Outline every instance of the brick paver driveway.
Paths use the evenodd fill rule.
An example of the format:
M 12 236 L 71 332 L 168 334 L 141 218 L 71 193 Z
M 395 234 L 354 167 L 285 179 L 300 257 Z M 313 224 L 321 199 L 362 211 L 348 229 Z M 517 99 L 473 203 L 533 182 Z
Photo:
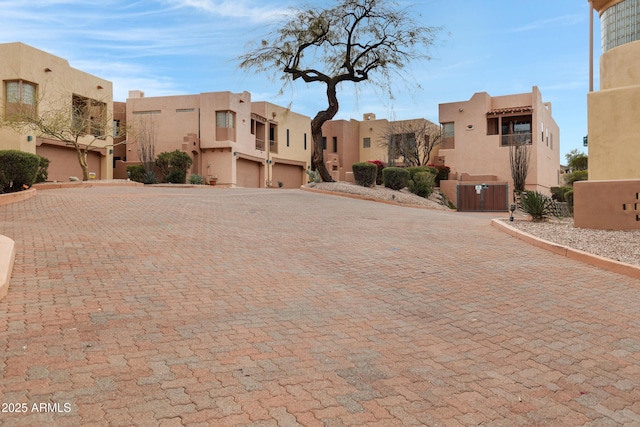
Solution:
M 0 232 L 16 240 L 18 252 L 9 294 L 0 304 L 0 425 L 139 426 L 253 425 L 258 426 L 460 426 L 579 426 L 640 425 L 640 281 L 587 266 L 524 244 L 489 226 L 488 217 L 400 207 L 292 190 L 213 189 L 211 188 L 96 188 L 42 191 L 26 202 L 0 207 Z

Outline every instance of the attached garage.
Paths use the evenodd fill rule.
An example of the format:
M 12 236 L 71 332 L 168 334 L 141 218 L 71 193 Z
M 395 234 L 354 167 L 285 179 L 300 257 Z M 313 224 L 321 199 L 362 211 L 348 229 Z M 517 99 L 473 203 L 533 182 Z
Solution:
M 242 158 L 238 158 L 236 162 L 236 185 L 240 187 L 253 188 L 260 188 L 260 163 L 258 162 Z
M 304 166 L 296 164 L 290 164 L 277 162 L 274 162 L 272 172 L 273 175 L 272 182 L 273 187 L 279 187 L 279 182 L 283 182 L 282 188 L 298 188 L 305 183 L 303 181 Z
M 70 176 L 74 176 L 82 180 L 82 169 L 78 162 L 76 150 L 72 147 L 43 143 L 35 148 L 37 154 L 50 160 L 48 171 L 48 181 L 68 181 Z M 91 151 L 88 155 L 87 159 L 89 168 L 89 172 L 94 172 L 96 175 L 96 179 L 100 179 L 102 175 L 101 167 L 102 157 L 100 153 L 96 151 Z

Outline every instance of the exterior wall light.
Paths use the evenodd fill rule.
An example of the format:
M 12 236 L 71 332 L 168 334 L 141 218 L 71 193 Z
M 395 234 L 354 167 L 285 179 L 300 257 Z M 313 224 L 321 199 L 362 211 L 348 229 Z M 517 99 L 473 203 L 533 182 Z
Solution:
M 30 142 L 34 141 L 33 140 L 33 136 L 29 135 L 27 137 L 27 141 Z

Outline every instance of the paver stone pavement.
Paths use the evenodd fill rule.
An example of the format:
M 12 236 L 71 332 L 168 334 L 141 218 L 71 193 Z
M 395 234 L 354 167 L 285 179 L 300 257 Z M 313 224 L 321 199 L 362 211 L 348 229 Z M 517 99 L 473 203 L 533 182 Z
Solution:
M 0 233 L 16 240 L 17 256 L 8 296 L 0 302 L 0 425 L 7 426 L 478 426 L 640 426 L 640 281 L 578 263 L 528 245 L 493 228 L 486 216 L 410 208 L 292 190 L 261 189 L 93 187 L 42 191 L 27 201 L 0 207 Z

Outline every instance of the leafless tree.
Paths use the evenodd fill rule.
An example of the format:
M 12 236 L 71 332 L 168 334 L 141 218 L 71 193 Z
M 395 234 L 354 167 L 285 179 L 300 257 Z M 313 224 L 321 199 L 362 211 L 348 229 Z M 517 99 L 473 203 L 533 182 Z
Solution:
M 326 86 L 327 108 L 317 113 L 310 124 L 314 146 L 311 163 L 324 181 L 334 181 L 323 163 L 322 125 L 335 116 L 339 109 L 337 86 L 343 82 L 368 82 L 391 91 L 392 76 L 398 75 L 408 64 L 418 59 L 428 59 L 427 48 L 433 44 L 438 28 L 421 26 L 419 22 L 419 16 L 391 0 L 339 0 L 333 7 L 321 8 L 308 5 L 303 9 L 292 10 L 280 27 L 259 42 L 253 44 L 245 54 L 240 57 L 240 68 L 257 72 L 282 71 L 283 88 L 294 81 L 300 79 L 307 83 L 318 82 Z
M 391 122 L 386 130 L 379 138 L 380 146 L 387 149 L 388 160 L 390 164 L 401 157 L 404 167 L 428 165 L 431 159 L 431 154 L 434 148 L 442 142 L 442 131 L 441 127 L 427 120 L 412 120 L 410 121 L 401 121 Z
M 88 154 L 97 148 L 106 148 L 126 143 L 126 140 L 117 143 L 107 144 L 108 139 L 112 141 L 126 135 L 126 127 L 122 126 L 114 127 L 113 118 L 110 114 L 106 102 L 77 95 L 65 95 L 45 94 L 44 90 L 38 94 L 33 93 L 33 99 L 23 99 L 18 102 L 6 101 L 10 106 L 6 108 L 4 116 L 0 122 L 0 127 L 10 128 L 18 132 L 29 131 L 35 132 L 39 137 L 59 141 L 75 149 L 77 159 L 82 171 L 84 181 L 89 179 Z
M 135 136 L 135 140 L 137 145 L 139 158 L 145 170 L 146 178 L 152 180 L 152 178 L 155 174 L 155 161 L 156 157 L 155 153 L 155 149 L 157 141 L 157 124 L 152 116 L 146 115 L 138 118 L 134 123 L 130 132 Z

